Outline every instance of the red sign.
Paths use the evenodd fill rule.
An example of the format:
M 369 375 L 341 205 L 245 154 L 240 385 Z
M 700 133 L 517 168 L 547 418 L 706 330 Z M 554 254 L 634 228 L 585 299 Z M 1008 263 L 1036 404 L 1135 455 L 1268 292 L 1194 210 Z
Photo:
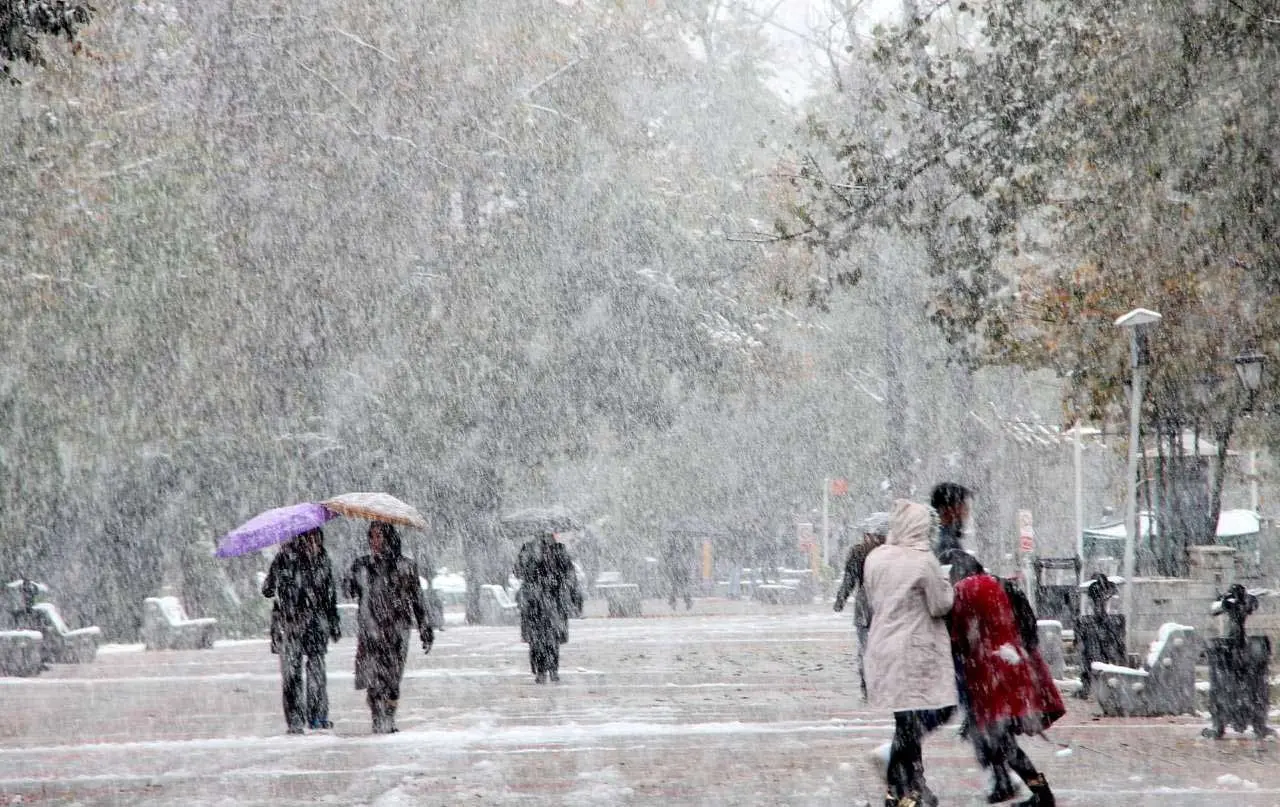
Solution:
M 1018 510 L 1018 516 L 1020 539 L 1020 551 L 1028 553 L 1034 551 L 1034 532 L 1032 511 L 1026 510 Z
M 846 479 L 842 478 L 836 478 L 831 481 L 830 488 L 831 495 L 838 496 L 846 495 L 848 491 L 848 483 Z

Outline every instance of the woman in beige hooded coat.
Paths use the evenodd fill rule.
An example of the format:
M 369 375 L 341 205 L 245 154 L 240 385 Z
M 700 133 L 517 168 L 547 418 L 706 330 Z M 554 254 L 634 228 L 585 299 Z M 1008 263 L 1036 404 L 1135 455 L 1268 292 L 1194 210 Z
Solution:
M 958 700 L 946 617 L 953 603 L 953 590 L 932 550 L 932 537 L 937 528 L 936 516 L 928 506 L 901 499 L 894 502 L 890 517 L 889 532 L 884 545 L 870 552 L 865 563 L 864 580 L 872 616 L 865 668 L 870 705 L 894 712 L 895 734 L 890 753 L 886 805 L 909 807 L 937 803 L 925 785 L 920 744 L 923 735 L 945 723 L 953 714 Z

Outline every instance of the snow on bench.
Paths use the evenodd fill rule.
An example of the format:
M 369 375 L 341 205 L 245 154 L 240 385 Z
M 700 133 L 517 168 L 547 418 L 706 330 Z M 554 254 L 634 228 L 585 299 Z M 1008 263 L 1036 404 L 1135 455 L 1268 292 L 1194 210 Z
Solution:
M 1193 627 L 1170 622 L 1161 626 L 1157 638 L 1151 644 L 1142 669 L 1093 661 L 1091 668 L 1105 685 L 1095 689 L 1097 701 L 1106 716 L 1156 716 L 1195 713 L 1195 662 L 1198 655 Z
M 179 599 L 173 596 L 148 597 L 144 601 L 144 616 L 142 632 L 145 646 L 147 650 L 166 649 L 204 649 L 213 647 L 213 632 L 216 622 L 214 618 L 189 618 Z
M 97 625 L 76 629 L 69 628 L 56 605 L 48 602 L 34 604 L 33 610 L 40 615 L 43 625 L 44 653 L 48 661 L 55 663 L 75 664 L 92 662 L 96 656 L 102 630 Z

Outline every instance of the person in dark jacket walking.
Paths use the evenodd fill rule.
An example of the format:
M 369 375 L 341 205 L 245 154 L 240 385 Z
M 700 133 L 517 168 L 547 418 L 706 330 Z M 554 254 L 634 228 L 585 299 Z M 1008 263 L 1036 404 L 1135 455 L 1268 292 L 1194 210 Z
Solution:
M 395 527 L 388 523 L 375 521 L 369 526 L 368 539 L 370 553 L 356 558 L 344 583 L 344 593 L 358 602 L 355 688 L 366 690 L 366 697 L 371 713 L 373 733 L 396 733 L 395 719 L 407 655 L 410 627 L 417 625 L 424 653 L 430 653 L 434 640 L 434 627 L 429 619 L 415 561 L 402 554 L 400 537 Z
M 683 599 L 688 611 L 692 606 L 693 558 L 690 542 L 681 535 L 671 534 L 666 537 L 662 549 L 663 572 L 669 587 L 668 600 L 671 609 L 675 611 L 678 599 Z
M 935 554 L 943 565 L 949 563 L 948 557 L 951 552 L 962 550 L 963 531 L 970 512 L 971 491 L 963 485 L 953 482 L 943 482 L 936 485 L 931 492 L 930 505 L 938 515 L 939 525 Z
M 314 529 L 283 545 L 271 564 L 262 589 L 262 595 L 274 599 L 270 631 L 272 652 L 279 655 L 282 680 L 284 714 L 289 734 L 302 734 L 305 726 L 314 730 L 333 728 L 328 716 L 326 657 L 328 640 L 337 641 L 341 635 L 332 565 L 324 547 L 321 529 Z
M 559 682 L 559 645 L 568 641 L 568 621 L 571 615 L 580 615 L 583 607 L 583 598 L 569 552 L 564 545 L 556 541 L 552 533 L 547 532 L 524 544 L 519 551 L 514 570 L 514 575 L 522 581 L 517 597 L 521 621 L 521 639 L 530 645 L 530 664 L 536 683 Z
M 888 533 L 889 521 L 888 513 L 876 512 L 862 522 L 863 539 L 850 550 L 845 566 L 842 582 L 835 599 L 834 608 L 836 612 L 842 611 L 850 594 L 856 590 L 854 610 L 854 622 L 858 645 L 857 654 L 862 700 L 867 701 L 867 690 L 864 667 L 865 652 L 872 616 L 865 587 L 862 583 L 864 566 L 868 553 L 883 544 Z

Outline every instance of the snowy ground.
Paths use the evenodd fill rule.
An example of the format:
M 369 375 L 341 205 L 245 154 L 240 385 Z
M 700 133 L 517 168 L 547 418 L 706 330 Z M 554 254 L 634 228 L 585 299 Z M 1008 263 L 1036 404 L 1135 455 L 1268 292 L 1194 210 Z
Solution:
M 702 599 L 673 617 L 663 603 L 645 602 L 648 619 L 618 620 L 596 616 L 572 623 L 572 642 L 563 648 L 561 685 L 536 686 L 526 671 L 526 651 L 515 628 L 450 627 L 429 657 L 412 654 L 396 736 L 371 736 L 363 698 L 351 688 L 352 641 L 345 639 L 328 655 L 334 731 L 294 737 L 284 735 L 276 667 L 265 640 L 219 643 L 213 650 L 148 653 L 135 646 L 107 647 L 92 665 L 60 666 L 34 679 L 0 679 L 0 804 L 167 805 L 336 805 L 501 804 L 848 805 L 881 797 L 865 754 L 891 735 L 887 718 L 858 703 L 849 619 L 820 606 L 788 608 Z M 1036 739 L 1027 746 L 1067 805 L 1280 805 L 1280 747 L 1230 735 L 1219 744 L 1199 738 L 1202 718 L 1101 720 L 1090 705 L 1071 700 L 1072 713 L 1050 732 L 1057 746 Z M 930 739 L 925 750 L 930 783 L 948 805 L 980 805 L 983 778 L 950 726 Z

